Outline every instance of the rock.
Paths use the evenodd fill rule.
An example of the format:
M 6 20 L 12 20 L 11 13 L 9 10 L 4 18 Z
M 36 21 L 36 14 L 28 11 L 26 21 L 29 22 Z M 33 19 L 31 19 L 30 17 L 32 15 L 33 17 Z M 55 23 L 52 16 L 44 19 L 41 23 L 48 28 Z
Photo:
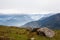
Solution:
M 45 35 L 45 36 L 50 38 L 54 36 L 55 34 L 56 33 L 52 30 L 46 27 L 44 27 L 37 30 L 39 32 L 43 32 Z
M 35 38 L 31 38 L 31 40 L 35 40 Z

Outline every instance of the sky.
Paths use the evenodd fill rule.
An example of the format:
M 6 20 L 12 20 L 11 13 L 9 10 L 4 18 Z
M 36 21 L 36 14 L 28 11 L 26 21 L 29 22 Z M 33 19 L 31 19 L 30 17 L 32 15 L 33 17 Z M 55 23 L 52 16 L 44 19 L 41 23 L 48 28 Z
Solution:
M 60 0 L 0 0 L 0 14 L 44 14 L 55 13 L 59 13 L 60 11 Z

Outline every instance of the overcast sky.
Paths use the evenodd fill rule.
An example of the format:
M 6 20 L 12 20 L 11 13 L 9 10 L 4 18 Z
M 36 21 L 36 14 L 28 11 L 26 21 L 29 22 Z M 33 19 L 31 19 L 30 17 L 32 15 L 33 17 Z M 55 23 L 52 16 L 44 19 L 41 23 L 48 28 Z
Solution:
M 47 14 L 51 12 L 52 13 L 56 13 L 60 12 L 60 0 L 0 0 L 0 13 L 4 13 L 5 14 L 12 13 L 10 14 L 15 13 L 33 13 L 33 14 L 37 13 L 40 14 L 38 13 L 42 14 L 40 13 Z

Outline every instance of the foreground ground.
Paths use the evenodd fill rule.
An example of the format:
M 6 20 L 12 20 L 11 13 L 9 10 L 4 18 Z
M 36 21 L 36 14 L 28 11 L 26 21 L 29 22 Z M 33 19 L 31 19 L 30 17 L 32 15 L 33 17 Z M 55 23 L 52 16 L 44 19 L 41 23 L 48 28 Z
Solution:
M 60 30 L 54 30 L 56 34 L 53 38 L 48 38 L 44 36 L 38 35 L 37 36 L 36 32 L 30 33 L 30 31 L 26 29 L 23 28 L 13 27 L 1 26 L 0 27 L 0 40 L 28 40 L 32 37 L 36 38 L 34 39 L 37 40 L 60 40 Z

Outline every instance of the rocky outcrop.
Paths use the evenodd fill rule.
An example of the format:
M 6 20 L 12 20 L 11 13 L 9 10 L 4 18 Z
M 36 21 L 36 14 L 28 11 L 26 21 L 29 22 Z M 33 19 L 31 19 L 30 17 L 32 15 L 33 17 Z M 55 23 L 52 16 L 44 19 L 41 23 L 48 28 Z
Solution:
M 37 32 L 41 32 L 45 34 L 45 36 L 50 38 L 54 36 L 55 36 L 55 32 L 52 30 L 46 27 L 45 27 L 38 29 Z

